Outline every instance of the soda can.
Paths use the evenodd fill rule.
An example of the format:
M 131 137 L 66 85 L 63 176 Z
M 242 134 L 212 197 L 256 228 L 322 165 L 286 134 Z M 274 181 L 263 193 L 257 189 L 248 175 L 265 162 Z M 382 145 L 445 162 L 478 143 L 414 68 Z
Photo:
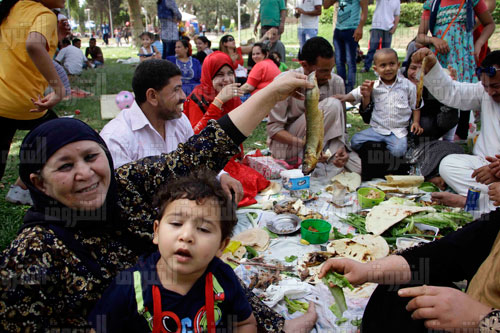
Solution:
M 465 211 L 470 212 L 479 210 L 479 204 L 480 190 L 476 188 L 472 187 L 469 187 L 465 207 Z

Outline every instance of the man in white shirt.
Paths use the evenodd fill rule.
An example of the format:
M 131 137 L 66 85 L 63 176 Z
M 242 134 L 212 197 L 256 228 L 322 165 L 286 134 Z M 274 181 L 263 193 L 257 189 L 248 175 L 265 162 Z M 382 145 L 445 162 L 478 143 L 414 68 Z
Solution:
M 479 202 L 479 212 L 484 213 L 496 209 L 490 196 L 496 195 L 500 175 L 494 173 L 494 168 L 490 167 L 489 162 L 496 160 L 495 156 L 500 154 L 500 51 L 495 51 L 489 54 L 483 61 L 478 71 L 478 75 L 481 81 L 477 83 L 465 83 L 454 81 L 444 72 L 434 54 L 427 47 L 417 51 L 412 58 L 414 62 L 420 62 L 425 57 L 427 58 L 424 70 L 424 85 L 435 98 L 447 106 L 464 109 L 481 110 L 481 131 L 474 146 L 473 155 L 461 154 L 455 154 L 449 155 L 442 159 L 439 168 L 439 173 L 445 181 L 457 194 L 446 192 L 433 193 L 433 199 L 437 200 L 444 204 L 459 207 L 464 207 L 469 187 L 475 187 L 481 191 Z
M 375 52 L 378 48 L 381 38 L 382 40 L 382 48 L 391 48 L 392 37 L 396 30 L 400 17 L 400 0 L 376 0 L 376 7 L 373 15 L 372 26 L 370 33 L 369 49 L 364 62 L 364 67 L 360 72 L 366 72 L 370 71 L 372 64 Z
M 297 0 L 297 6 L 295 9 L 295 13 L 296 17 L 299 16 L 298 36 L 300 47 L 301 50 L 306 41 L 311 38 L 317 36 L 318 32 L 319 17 L 322 11 L 322 0 Z
M 105 141 L 113 158 L 115 168 L 136 160 L 149 156 L 154 156 L 170 152 L 177 149 L 179 144 L 186 142 L 194 133 L 189 121 L 182 111 L 182 107 L 186 97 L 182 89 L 181 73 L 177 66 L 168 61 L 154 59 L 143 63 L 137 67 L 133 78 L 132 85 L 135 96 L 135 100 L 131 108 L 122 110 L 115 119 L 111 120 L 102 130 L 100 134 Z M 220 182 L 225 192 L 229 195 L 234 191 L 236 203 L 240 201 L 243 196 L 243 190 L 241 184 L 223 171 L 220 175 Z
M 67 45 L 61 49 L 55 59 L 59 63 L 63 66 L 70 75 L 80 75 L 83 70 L 84 63 L 90 66 L 89 62 L 78 45 L 81 45 L 81 40 L 77 38 L 73 40 L 73 45 L 69 45 L 69 40 L 65 39 L 62 42 L 63 46 Z

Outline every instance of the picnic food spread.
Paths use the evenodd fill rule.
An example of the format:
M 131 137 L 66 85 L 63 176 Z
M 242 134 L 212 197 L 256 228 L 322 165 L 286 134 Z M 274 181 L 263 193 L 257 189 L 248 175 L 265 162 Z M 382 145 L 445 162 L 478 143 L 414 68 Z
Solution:
M 269 210 L 264 210 L 262 205 L 252 206 L 238 210 L 238 223 L 233 236 L 222 258 L 234 268 L 237 275 L 269 306 L 287 318 L 293 318 L 307 311 L 308 302 L 314 302 L 319 316 L 316 326 L 317 330 L 327 327 L 337 330 L 355 331 L 360 322 L 363 312 L 376 284 L 368 283 L 353 287 L 341 274 L 330 272 L 321 280 L 318 275 L 324 262 L 330 259 L 348 258 L 361 262 L 368 262 L 385 257 L 394 252 L 424 242 L 430 242 L 472 221 L 472 216 L 465 211 L 432 203 L 428 192 L 419 189 L 423 182 L 423 177 L 413 176 L 386 176 L 385 186 L 401 188 L 415 187 L 418 192 L 409 194 L 401 193 L 391 197 L 380 190 L 378 180 L 362 183 L 359 177 L 346 173 L 342 173 L 334 177 L 311 177 L 308 193 L 315 193 L 314 198 L 306 200 L 294 197 L 296 191 L 284 188 L 278 193 L 269 192 L 260 199 L 273 203 Z M 357 194 L 362 187 L 365 197 L 383 200 L 371 208 L 361 209 Z M 331 200 L 330 186 L 342 187 L 345 205 L 335 205 Z M 324 232 L 318 227 L 327 225 L 329 230 L 326 240 L 316 244 L 304 234 L 315 235 Z

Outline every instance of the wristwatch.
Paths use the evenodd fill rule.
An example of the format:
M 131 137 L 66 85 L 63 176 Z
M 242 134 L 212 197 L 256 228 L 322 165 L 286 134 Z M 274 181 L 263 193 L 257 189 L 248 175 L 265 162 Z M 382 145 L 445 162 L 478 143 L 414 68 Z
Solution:
M 500 310 L 495 309 L 491 309 L 493 310 L 487 314 L 479 323 L 479 328 L 481 333 L 486 332 L 500 332 Z

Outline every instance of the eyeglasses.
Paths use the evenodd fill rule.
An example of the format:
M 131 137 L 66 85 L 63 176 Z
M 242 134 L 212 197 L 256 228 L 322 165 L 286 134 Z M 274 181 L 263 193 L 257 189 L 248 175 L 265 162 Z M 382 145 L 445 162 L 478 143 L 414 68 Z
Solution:
M 476 70 L 476 74 L 479 79 L 481 75 L 481 74 L 485 74 L 489 76 L 490 77 L 494 77 L 496 74 L 498 69 L 490 66 L 491 67 L 477 67 Z
M 226 42 L 230 42 L 236 40 L 232 37 L 228 37 L 226 40 Z

